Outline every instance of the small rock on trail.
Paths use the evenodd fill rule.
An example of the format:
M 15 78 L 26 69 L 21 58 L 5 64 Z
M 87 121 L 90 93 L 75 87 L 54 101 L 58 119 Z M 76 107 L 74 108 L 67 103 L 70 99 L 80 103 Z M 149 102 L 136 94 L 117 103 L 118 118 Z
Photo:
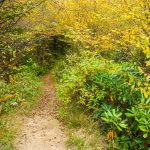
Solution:
M 66 138 L 64 129 L 62 125 L 56 117 L 57 117 L 57 113 L 58 101 L 56 94 L 55 86 L 50 74 L 49 74 L 42 77 L 42 82 L 43 80 L 44 84 L 43 88 L 44 94 L 42 95 L 37 107 L 34 109 L 31 116 L 23 118 L 24 122 L 23 124 L 22 131 L 16 140 L 15 144 L 17 150 L 67 150 L 65 143 Z

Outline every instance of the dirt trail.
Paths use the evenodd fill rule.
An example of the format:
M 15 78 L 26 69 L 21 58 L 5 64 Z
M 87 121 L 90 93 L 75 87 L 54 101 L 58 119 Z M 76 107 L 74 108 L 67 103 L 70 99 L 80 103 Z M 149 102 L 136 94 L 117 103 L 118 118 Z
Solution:
M 57 98 L 53 81 L 50 74 L 49 76 L 49 74 L 42 77 L 42 80 L 44 83 L 43 89 L 44 93 L 41 98 L 39 102 L 37 107 L 33 110 L 32 115 L 29 117 L 24 118 L 24 124 L 21 135 L 20 134 L 18 138 L 16 141 L 16 149 L 19 150 L 67 150 L 65 143 L 66 138 L 64 129 L 63 128 L 62 124 L 58 121 L 57 116 L 57 112 L 58 102 Z

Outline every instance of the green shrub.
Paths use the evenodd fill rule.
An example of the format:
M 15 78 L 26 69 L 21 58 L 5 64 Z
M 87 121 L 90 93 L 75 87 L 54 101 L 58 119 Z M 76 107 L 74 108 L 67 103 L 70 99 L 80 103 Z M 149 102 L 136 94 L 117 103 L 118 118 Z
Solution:
M 122 149 L 148 149 L 149 147 L 150 123 L 150 109 L 149 105 L 150 101 L 149 76 L 145 75 L 143 71 L 139 67 L 132 64 L 126 63 L 122 63 L 118 64 L 112 61 L 107 60 L 92 54 L 91 52 L 84 52 L 68 56 L 66 62 L 62 63 L 58 67 L 55 72 L 57 72 L 55 75 L 58 82 L 58 92 L 61 99 L 64 105 L 63 108 L 67 107 L 70 103 L 75 101 L 79 104 L 83 106 L 90 111 L 94 112 L 93 118 L 99 120 L 102 127 L 106 134 L 109 142 L 112 143 L 111 147 Z
M 14 75 L 15 76 L 10 76 L 10 83 L 6 83 L 5 81 L 0 81 L 0 102 L 1 112 L 7 112 L 16 107 L 22 104 L 22 103 L 26 103 L 26 101 L 30 101 L 32 97 L 37 96 L 40 92 L 41 83 L 39 79 L 36 74 L 37 72 L 30 67 L 26 66 L 23 66 L 15 70 L 19 72 Z

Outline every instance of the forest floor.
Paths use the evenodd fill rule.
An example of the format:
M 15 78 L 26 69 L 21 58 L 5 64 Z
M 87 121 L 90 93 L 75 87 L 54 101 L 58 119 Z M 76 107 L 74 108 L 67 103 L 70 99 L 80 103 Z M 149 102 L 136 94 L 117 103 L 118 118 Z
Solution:
M 50 74 L 46 74 L 48 75 L 43 76 L 41 80 L 44 82 L 44 87 L 43 85 L 42 89 L 44 93 L 41 97 L 37 105 L 32 111 L 31 115 L 27 116 L 22 118 L 23 122 L 23 126 L 15 142 L 15 146 L 17 150 L 67 150 L 67 147 L 65 146 L 66 136 L 65 129 L 62 123 L 57 119 L 58 117 L 57 111 L 58 105 L 58 99 L 56 95 L 56 92 L 54 83 Z

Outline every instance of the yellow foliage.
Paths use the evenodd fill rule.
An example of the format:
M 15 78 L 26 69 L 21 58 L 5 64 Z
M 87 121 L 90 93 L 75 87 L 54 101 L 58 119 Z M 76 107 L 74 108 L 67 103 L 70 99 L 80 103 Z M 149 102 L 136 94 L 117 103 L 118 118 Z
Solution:
M 4 102 L 13 98 L 14 98 L 15 95 L 9 95 L 3 98 L 0 98 L 0 103 L 3 102 Z

